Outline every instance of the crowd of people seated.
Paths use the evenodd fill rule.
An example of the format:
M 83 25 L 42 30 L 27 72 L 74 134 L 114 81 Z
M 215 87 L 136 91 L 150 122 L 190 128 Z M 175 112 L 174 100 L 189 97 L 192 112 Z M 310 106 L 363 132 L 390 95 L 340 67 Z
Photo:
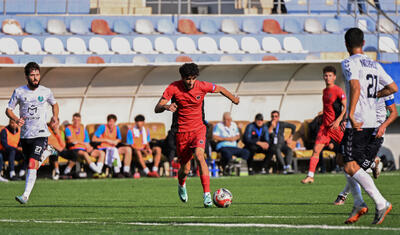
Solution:
M 106 124 L 96 125 L 93 133 L 89 133 L 87 128 L 81 122 L 81 116 L 78 112 L 72 115 L 72 122 L 60 126 L 59 120 L 48 123 L 50 134 L 48 141 L 53 150 L 49 158 L 49 162 L 52 169 L 52 176 L 53 180 L 86 177 L 86 171 L 95 178 L 113 177 L 118 178 L 147 176 L 148 177 L 173 176 L 177 163 L 174 129 L 169 130 L 164 139 L 154 139 L 150 134 L 150 130 L 145 127 L 145 117 L 141 115 L 136 115 L 134 124 L 127 125 L 127 130 L 122 132 L 117 123 L 117 116 L 113 114 L 108 115 Z M 206 124 L 209 130 L 207 135 L 206 154 L 211 163 L 212 152 L 216 152 L 218 165 L 221 175 L 230 175 L 230 166 L 239 159 L 247 161 L 248 174 L 252 175 L 256 172 L 254 168 L 258 165 L 259 173 L 266 174 L 270 172 L 272 165 L 277 166 L 276 171 L 286 174 L 293 173 L 292 165 L 293 157 L 293 142 L 292 137 L 296 130 L 296 126 L 288 122 L 279 121 L 279 111 L 271 111 L 271 121 L 265 121 L 261 113 L 255 115 L 254 121 L 246 125 L 243 132 L 233 120 L 229 112 L 224 113 L 221 121 L 214 124 Z M 0 133 L 0 172 L 3 171 L 3 178 L 0 174 L 0 181 L 18 180 L 24 177 L 27 165 L 24 159 L 20 145 L 19 127 L 14 121 L 10 121 L 8 126 L 4 127 Z M 309 125 L 312 133 L 313 123 L 318 127 L 318 117 Z M 264 158 L 255 160 L 254 156 L 259 153 L 263 154 Z M 60 160 L 64 163 L 62 175 L 60 169 Z M 192 175 L 196 175 L 196 167 L 193 163 Z M 19 171 L 17 175 L 15 162 L 18 162 Z M 3 166 L 5 162 L 9 162 L 6 170 Z M 285 136 L 286 130 L 290 130 L 290 134 Z M 79 168 L 74 169 L 78 162 Z M 331 149 L 336 147 L 331 145 Z

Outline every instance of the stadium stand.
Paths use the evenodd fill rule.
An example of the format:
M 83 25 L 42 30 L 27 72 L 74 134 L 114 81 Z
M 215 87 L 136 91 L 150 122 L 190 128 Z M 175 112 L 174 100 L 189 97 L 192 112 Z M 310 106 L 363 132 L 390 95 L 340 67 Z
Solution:
M 29 34 L 38 35 L 40 35 L 44 33 L 44 29 L 42 25 L 39 20 L 33 19 L 28 20 L 30 21 L 25 22 L 25 32 Z
M 239 46 L 237 42 L 234 38 L 230 37 L 221 37 L 219 43 L 221 51 L 226 52 L 231 54 L 240 53 L 245 53 L 239 49 Z
M 106 20 L 100 19 L 94 19 L 91 24 L 91 31 L 96 34 L 103 35 L 115 35 L 115 33 L 111 31 L 108 24 Z
M 240 34 L 241 32 L 238 25 L 236 21 L 231 19 L 223 19 L 221 23 L 221 31 L 228 34 Z
M 251 18 L 249 19 L 247 19 L 243 20 L 242 27 L 242 28 L 245 33 L 253 34 L 257 34 L 261 31 L 260 30 L 259 26 L 256 21 Z
M 90 54 L 90 52 L 88 51 L 85 43 L 84 40 L 78 37 L 71 37 L 67 39 L 67 51 L 74 54 Z
M 59 38 L 53 37 L 47 37 L 44 41 L 44 51 L 50 54 L 69 54 L 67 53 L 69 52 L 65 51 L 64 46 L 62 42 Z
M 197 50 L 195 43 L 190 37 L 178 37 L 176 42 L 177 50 L 185 54 L 197 54 L 201 53 L 201 52 Z
M 52 34 L 59 35 L 67 35 L 68 33 L 66 27 L 66 26 L 63 21 L 56 19 L 49 19 L 47 23 L 47 32 Z
M 311 18 L 307 19 L 306 18 L 304 25 L 304 30 L 307 32 L 315 34 L 319 34 L 323 32 L 323 29 L 321 24 L 318 20 Z
M 154 54 L 158 52 L 154 51 L 152 43 L 148 38 L 144 37 L 137 37 L 133 39 L 133 47 L 134 51 L 139 53 L 146 54 Z
M 202 34 L 202 32 L 199 32 L 195 24 L 192 20 L 188 19 L 180 19 L 178 22 L 178 30 L 180 33 L 187 34 Z
M 288 32 L 289 33 L 300 33 L 302 32 L 302 28 L 300 22 L 293 18 L 289 18 L 285 20 L 284 27 L 284 31 Z
M 265 52 L 274 53 L 279 53 L 283 52 L 280 42 L 276 38 L 272 37 L 264 37 L 262 41 L 262 47 Z
M 78 19 L 72 19 L 70 23 L 70 32 L 76 34 L 80 35 L 84 35 L 89 34 L 89 27 L 86 21 L 85 21 L 81 19 L 77 18 Z
M 98 37 L 91 37 L 89 41 L 89 49 L 92 53 L 99 54 L 113 54 L 113 52 L 109 50 L 108 44 L 106 40 L 104 38 Z
M 41 54 L 45 54 L 45 52 L 43 51 L 40 43 L 39 40 L 33 37 L 26 37 L 22 39 L 22 43 L 21 46 L 22 51 L 28 54 L 35 55 Z
M 199 50 L 205 53 L 210 54 L 220 54 L 223 52 L 219 50 L 216 42 L 213 38 L 209 37 L 200 37 L 198 40 L 198 46 Z
M 155 46 L 155 50 L 159 52 L 159 53 L 168 54 L 178 54 L 179 52 L 175 50 L 175 47 L 173 42 L 169 37 L 161 36 L 162 37 L 157 37 L 154 42 Z
M 172 22 L 166 19 L 161 19 L 157 21 L 157 31 L 164 34 L 173 34 L 175 31 L 175 27 L 172 23 Z
M 2 37 L 0 40 L 0 52 L 4 54 L 10 55 L 23 54 L 19 49 L 18 43 L 12 38 L 6 37 Z
M 383 36 L 379 38 L 379 50 L 383 52 L 392 53 L 399 53 L 398 47 L 396 46 L 394 42 L 391 38 L 386 36 Z
M 126 38 L 122 37 L 115 37 L 111 39 L 111 50 L 114 52 L 118 54 L 134 54 L 134 51 L 132 51 L 129 41 Z M 117 56 L 116 58 L 118 58 Z
M 26 35 L 26 33 L 24 33 L 20 24 L 17 20 L 13 19 L 5 19 L 2 23 L 2 32 L 6 34 L 13 35 Z
M 116 19 L 114 22 L 113 31 L 118 34 L 131 34 L 132 32 L 131 26 L 129 24 L 125 19 L 119 18 L 121 19 Z
M 137 33 L 146 34 L 151 34 L 155 33 L 154 27 L 151 21 L 146 19 L 138 19 L 135 24 L 135 30 Z
M 103 58 L 98 56 L 89 56 L 86 61 L 87 64 L 104 64 L 105 62 Z
M 208 19 L 202 19 L 200 22 L 200 31 L 207 34 L 215 34 L 219 31 L 216 25 L 215 21 Z
M 330 33 L 341 33 L 342 31 L 339 20 L 332 18 L 331 19 L 327 19 L 325 26 L 325 30 Z
M 241 40 L 241 49 L 246 52 L 249 53 L 262 53 L 259 42 L 258 42 L 256 38 L 252 37 L 243 37 Z
M 302 45 L 299 39 L 295 37 L 285 37 L 284 40 L 283 47 L 285 50 L 286 51 L 294 53 L 306 53 L 309 51 L 304 50 Z
M 379 30 L 379 32 L 388 34 L 392 34 L 396 32 L 395 28 L 392 22 L 385 18 L 381 18 L 379 22 L 379 25 L 377 25 L 377 30 Z

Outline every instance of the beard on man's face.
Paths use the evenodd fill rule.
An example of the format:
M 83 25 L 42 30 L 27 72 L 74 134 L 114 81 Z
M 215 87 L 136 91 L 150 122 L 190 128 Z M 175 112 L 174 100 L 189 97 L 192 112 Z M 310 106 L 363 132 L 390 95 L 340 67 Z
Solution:
M 30 80 L 28 78 L 28 83 L 31 87 L 36 88 L 40 85 L 40 81 L 36 84 L 35 84 Z

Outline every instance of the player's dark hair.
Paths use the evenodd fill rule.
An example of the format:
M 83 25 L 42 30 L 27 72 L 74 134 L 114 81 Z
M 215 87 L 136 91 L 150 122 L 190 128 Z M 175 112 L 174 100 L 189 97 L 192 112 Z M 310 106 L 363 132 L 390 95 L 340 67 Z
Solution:
M 345 42 L 348 48 L 353 48 L 362 47 L 363 45 L 364 39 L 364 35 L 363 31 L 358 28 L 350 28 L 345 34 Z
M 24 69 L 24 72 L 26 76 L 30 76 L 28 75 L 34 70 L 38 70 L 40 73 L 40 67 L 37 63 L 33 62 L 29 62 L 28 65 L 27 63 Z
M 323 74 L 328 73 L 326 72 L 330 72 L 334 73 L 335 76 L 336 74 L 336 68 L 332 66 L 328 65 L 330 66 L 325 66 L 323 69 Z
M 199 74 L 199 70 L 197 64 L 193 63 L 186 63 L 180 67 L 179 70 L 180 74 L 182 78 L 186 78 L 192 76 L 196 76 L 196 78 Z
M 74 113 L 72 117 L 75 118 L 73 117 L 81 118 L 81 117 L 80 113 Z
M 140 114 L 136 116 L 134 120 L 136 121 L 134 122 L 142 122 L 140 121 L 144 122 L 145 121 L 145 117 L 142 115 Z
M 112 119 L 115 121 L 117 121 L 117 116 L 114 114 L 109 114 L 107 117 L 107 121 L 110 121 Z
M 279 117 L 280 113 L 280 112 L 276 110 L 273 110 L 271 113 L 271 115 L 276 114 L 274 113 L 278 114 Z

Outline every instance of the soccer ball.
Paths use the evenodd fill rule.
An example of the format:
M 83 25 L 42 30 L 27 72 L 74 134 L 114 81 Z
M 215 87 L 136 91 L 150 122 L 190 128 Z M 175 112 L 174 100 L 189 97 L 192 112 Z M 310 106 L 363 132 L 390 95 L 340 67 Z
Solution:
M 213 201 L 214 203 L 217 207 L 226 208 L 230 206 L 232 202 L 233 197 L 231 192 L 227 189 L 223 188 L 221 188 L 214 192 L 213 197 Z

